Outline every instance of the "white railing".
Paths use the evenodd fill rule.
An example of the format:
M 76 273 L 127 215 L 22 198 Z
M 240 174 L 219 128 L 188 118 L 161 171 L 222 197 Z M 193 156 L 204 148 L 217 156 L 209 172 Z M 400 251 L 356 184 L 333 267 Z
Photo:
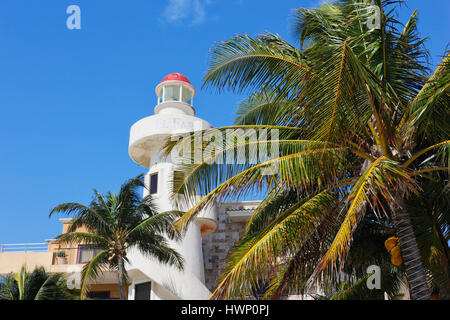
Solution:
M 23 243 L 21 244 L 0 244 L 0 253 L 9 252 L 24 252 L 22 251 L 29 252 L 27 251 L 34 252 L 43 252 L 48 251 L 48 244 L 46 243 Z
M 240 222 L 246 221 L 250 218 L 253 213 L 254 209 L 232 209 L 230 210 L 225 210 L 229 217 L 231 222 L 237 222 L 242 221 Z

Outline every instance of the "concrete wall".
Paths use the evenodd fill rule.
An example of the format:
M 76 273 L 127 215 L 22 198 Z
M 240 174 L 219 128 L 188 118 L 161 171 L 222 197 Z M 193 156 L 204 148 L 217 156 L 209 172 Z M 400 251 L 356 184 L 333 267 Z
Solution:
M 222 271 L 227 256 L 235 242 L 240 239 L 244 232 L 246 222 L 234 222 L 230 223 L 228 215 L 224 212 L 224 208 L 220 208 L 218 216 L 218 225 L 215 232 L 203 238 L 203 252 L 205 268 L 205 286 L 212 292 L 214 291 L 218 278 Z
M 130 277 L 130 278 L 151 281 L 153 286 L 152 293 L 152 299 L 167 299 L 168 297 L 162 288 L 158 288 L 158 286 L 164 287 L 173 294 L 169 299 L 176 298 L 195 300 L 206 300 L 210 298 L 211 293 L 197 277 L 188 270 L 180 271 L 175 268 L 167 265 L 161 264 L 154 258 L 142 255 L 135 247 L 129 248 L 127 256 L 130 262 L 125 265 Z

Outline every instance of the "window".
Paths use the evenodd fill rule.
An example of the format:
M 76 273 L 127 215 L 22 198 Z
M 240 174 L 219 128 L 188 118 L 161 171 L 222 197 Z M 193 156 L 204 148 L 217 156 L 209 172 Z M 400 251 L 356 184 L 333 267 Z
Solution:
M 150 175 L 150 194 L 156 194 L 158 191 L 158 173 L 155 173 Z
M 164 102 L 171 101 L 180 101 L 180 86 L 178 85 L 168 85 L 164 87 Z
M 151 282 L 144 282 L 146 283 L 136 284 L 135 287 L 135 300 L 150 300 L 151 286 Z
M 182 87 L 182 102 L 188 103 L 188 104 L 192 105 L 192 101 L 191 100 L 193 95 L 191 90 L 185 87 Z
M 101 250 L 101 249 L 93 247 L 92 245 L 79 245 L 78 250 L 78 256 L 77 263 L 80 264 L 86 263 L 92 260 Z
M 162 101 L 163 103 L 163 89 L 161 86 L 158 91 L 158 95 L 157 93 L 158 99 L 158 103 L 159 105 Z

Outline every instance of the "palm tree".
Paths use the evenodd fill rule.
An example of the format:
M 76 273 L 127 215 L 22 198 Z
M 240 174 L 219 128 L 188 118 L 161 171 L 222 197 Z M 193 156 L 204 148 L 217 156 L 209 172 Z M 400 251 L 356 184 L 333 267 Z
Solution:
M 450 189 L 447 181 L 443 176 L 435 180 L 424 179 L 420 185 L 422 192 L 420 196 L 414 195 L 405 201 L 409 215 L 410 214 L 419 247 L 425 265 L 431 277 L 430 282 L 434 298 L 450 300 L 450 283 L 449 248 L 448 244 L 450 228 L 450 212 L 448 209 L 450 206 Z
M 65 277 L 62 273 L 47 273 L 43 267 L 36 267 L 31 273 L 27 271 L 25 266 L 22 266 L 20 272 L 7 274 L 7 275 L 0 279 L 0 300 L 67 300 L 75 299 L 76 293 L 68 288 Z
M 174 211 L 158 213 L 150 195 L 141 200 L 139 192 L 144 185 L 142 179 L 143 175 L 139 176 L 123 184 L 118 194 L 110 192 L 104 197 L 94 189 L 94 198 L 88 206 L 78 203 L 64 203 L 57 206 L 51 211 L 50 216 L 55 213 L 63 213 L 74 216 L 67 233 L 59 235 L 56 239 L 61 243 L 82 243 L 91 245 L 100 250 L 96 256 L 83 267 L 82 274 L 81 297 L 88 291 L 88 280 L 97 277 L 103 270 L 118 270 L 118 282 L 120 299 L 126 299 L 124 290 L 127 273 L 123 265 L 127 262 L 127 249 L 134 246 L 144 255 L 155 257 L 159 262 L 183 269 L 183 259 L 180 254 L 170 247 L 167 239 L 177 239 L 179 235 L 176 231 L 169 231 L 169 227 L 180 213 Z M 80 232 L 76 230 L 82 227 L 87 228 L 87 232 Z
M 251 287 L 270 277 L 272 281 L 270 291 L 277 296 L 288 287 L 297 285 L 300 279 L 307 277 L 309 286 L 325 275 L 335 277 L 344 268 L 355 230 L 367 214 L 374 213 L 377 219 L 387 218 L 398 236 L 412 299 L 430 299 L 426 273 L 407 206 L 411 198 L 424 196 L 423 179 L 439 180 L 444 185 L 448 179 L 450 113 L 448 112 L 450 75 L 448 54 L 430 76 L 427 64 L 428 53 L 417 31 L 417 11 L 413 13 L 404 26 L 394 18 L 396 1 L 380 1 L 346 0 L 333 3 L 327 3 L 316 9 L 297 9 L 295 28 L 300 39 L 301 49 L 294 47 L 277 35 L 267 34 L 258 37 L 238 36 L 218 44 L 213 48 L 205 85 L 222 89 L 227 88 L 240 92 L 247 90 L 253 93 L 240 105 L 236 125 L 222 130 L 256 130 L 260 139 L 279 146 L 279 154 L 267 154 L 267 160 L 256 165 L 240 147 L 256 143 L 244 139 L 233 141 L 226 140 L 199 164 L 184 164 L 179 169 L 185 171 L 184 180 L 178 179 L 174 193 L 183 193 L 187 198 L 198 192 L 206 195 L 177 221 L 178 229 L 184 228 L 201 209 L 212 202 L 245 196 L 256 190 L 267 194 L 247 224 L 246 234 L 232 254 L 212 297 L 219 298 L 234 297 L 251 291 Z M 229 151 L 241 152 L 244 163 L 231 165 L 213 162 Z M 189 137 L 175 142 L 167 142 L 167 153 L 176 147 L 182 148 L 196 140 Z M 380 13 L 380 28 L 369 29 L 367 22 L 373 18 L 374 11 Z M 267 138 L 260 129 L 277 129 L 279 138 Z M 269 177 L 265 169 L 275 165 L 279 170 Z M 441 237 L 449 228 L 436 231 Z M 205 130 L 202 134 L 207 136 L 213 134 Z

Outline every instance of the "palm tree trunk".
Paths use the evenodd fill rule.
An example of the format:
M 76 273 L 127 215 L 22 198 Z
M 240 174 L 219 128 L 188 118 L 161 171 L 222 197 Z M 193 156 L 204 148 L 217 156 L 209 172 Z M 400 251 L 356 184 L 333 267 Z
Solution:
M 119 294 L 120 300 L 127 300 L 127 299 L 124 292 L 124 261 L 122 257 L 118 257 L 118 284 Z
M 430 294 L 428 286 L 424 267 L 422 263 L 421 256 L 417 243 L 410 217 L 405 207 L 402 197 L 397 196 L 395 200 L 391 203 L 391 208 L 395 227 L 398 235 L 400 248 L 406 271 L 406 274 L 410 290 L 411 300 L 430 300 Z

